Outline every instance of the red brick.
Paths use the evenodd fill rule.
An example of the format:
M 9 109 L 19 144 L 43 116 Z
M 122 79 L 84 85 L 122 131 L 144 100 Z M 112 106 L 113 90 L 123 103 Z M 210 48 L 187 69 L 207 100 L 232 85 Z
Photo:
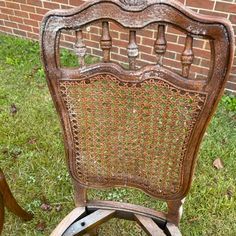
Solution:
M 102 57 L 103 55 L 103 54 L 102 50 L 97 50 L 99 49 L 92 48 L 92 54 L 97 56 Z
M 24 18 L 24 23 L 31 26 L 38 27 L 38 22 L 33 20 L 25 19 Z
M 59 3 L 66 4 L 69 4 L 69 0 L 55 0 Z
M 198 1 L 194 0 L 186 0 L 186 6 L 194 7 L 197 8 L 212 9 L 213 9 L 214 5 L 214 2 L 213 1 L 205 0 Z
M 34 20 L 39 21 L 41 22 L 43 17 L 42 15 L 36 14 L 31 14 L 30 12 L 29 17 L 30 15 L 30 19 Z
M 78 6 L 82 4 L 83 3 L 85 3 L 83 1 L 79 0 L 69 0 L 69 4 L 71 5 Z
M 45 15 L 49 10 L 48 9 L 40 8 L 36 8 L 36 13 L 43 15 Z
M 12 33 L 12 29 L 7 27 L 1 26 L 0 24 L 0 31 L 10 33 L 11 34 Z
M 232 73 L 229 78 L 229 81 L 236 83 L 236 75 L 232 75 Z
M 73 7 L 71 6 L 61 4 L 60 7 L 61 5 L 61 9 L 69 9 Z
M 156 62 L 156 56 L 144 53 L 141 53 L 141 58 L 140 56 L 141 59 L 149 62 L 154 63 Z
M 69 0 L 56 0 L 56 2 L 61 3 L 67 5 L 65 4 L 69 4 Z
M 13 29 L 13 33 L 21 36 L 26 37 L 26 32 L 21 30 L 15 29 Z
M 51 9 L 59 9 L 60 7 L 58 3 L 48 2 L 44 2 L 44 8 Z
M 127 56 L 119 55 L 121 54 L 111 53 L 111 56 L 112 60 L 118 61 L 122 63 L 120 64 L 127 64 L 128 63 L 128 59 Z
M 18 24 L 18 28 L 25 31 L 30 31 L 28 32 L 32 31 L 32 27 L 31 27 L 27 25 L 22 24 Z
M 231 23 L 236 24 L 236 15 L 231 15 L 229 19 L 231 22 Z
M 18 3 L 10 2 L 7 1 L 6 3 L 6 7 L 12 9 L 20 9 L 20 5 Z
M 213 11 L 201 10 L 198 12 L 201 14 L 215 16 L 223 17 L 227 18 L 228 16 L 228 14 L 226 13 Z
M 166 36 L 165 34 L 167 42 L 170 42 L 177 43 L 177 41 L 178 37 L 175 35 L 166 33 Z
M 234 3 L 218 2 L 216 2 L 215 10 L 220 11 L 227 12 L 236 13 L 236 4 Z
M 11 9 L 5 8 L 1 8 L 1 13 L 10 15 L 14 15 L 14 11 Z
M 5 21 L 5 26 L 13 28 L 17 28 L 17 24 L 13 22 L 9 21 Z
M 236 91 L 236 83 L 230 82 L 228 82 L 226 87 L 231 90 Z
M 32 6 L 21 4 L 20 7 L 21 5 L 21 10 L 24 11 L 28 12 L 35 13 L 35 8 L 36 7 Z
M 16 2 L 21 4 L 25 4 L 26 2 L 26 0 L 15 0 Z M 14 1 L 14 0 L 13 0 L 13 1 Z
M 13 22 L 21 23 L 22 25 L 23 21 L 22 18 L 13 16 L 11 16 L 13 15 L 9 16 L 9 20 Z
M 0 6 L 5 7 L 6 4 L 5 1 L 1 0 L 0 1 Z
M 39 35 L 37 34 L 32 33 L 28 32 L 27 33 L 27 37 L 32 39 L 39 40 Z
M 1 14 L 0 12 L 0 19 L 7 20 L 9 19 L 9 16 L 5 14 Z
M 153 47 L 145 46 L 143 45 L 139 45 L 139 52 L 142 52 L 147 54 L 151 54 L 153 51 Z
M 175 60 L 169 59 L 165 57 L 163 59 L 163 65 L 169 67 L 170 67 L 174 70 L 180 71 L 182 67 L 180 62 L 179 62 Z
M 15 15 L 23 18 L 28 18 L 28 14 L 29 13 L 25 12 L 18 10 L 14 10 Z
M 27 4 L 35 6 L 42 7 L 42 4 L 41 0 L 27 0 Z
M 34 33 L 39 34 L 40 32 L 39 28 L 32 27 Z

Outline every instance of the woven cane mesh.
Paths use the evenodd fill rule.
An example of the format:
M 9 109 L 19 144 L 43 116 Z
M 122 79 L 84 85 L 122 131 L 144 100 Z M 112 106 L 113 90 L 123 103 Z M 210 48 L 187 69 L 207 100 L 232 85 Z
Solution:
M 89 80 L 77 81 L 60 81 L 60 87 L 61 95 L 67 109 L 73 133 L 75 153 L 74 162 L 80 182 L 87 186 L 106 186 L 119 185 L 136 186 L 156 196 L 164 196 L 173 194 L 179 191 L 182 183 L 183 163 L 189 138 L 195 123 L 204 105 L 205 95 L 183 91 L 157 78 L 150 79 L 140 83 L 121 82 L 113 75 L 97 75 Z

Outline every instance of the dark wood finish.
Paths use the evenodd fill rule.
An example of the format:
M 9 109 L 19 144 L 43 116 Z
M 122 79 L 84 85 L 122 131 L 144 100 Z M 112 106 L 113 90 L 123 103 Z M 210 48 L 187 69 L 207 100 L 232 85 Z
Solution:
M 80 220 L 74 223 L 67 229 L 63 235 L 63 236 L 67 236 L 78 235 L 76 236 L 82 235 L 85 233 L 89 233 L 89 231 L 98 225 L 103 223 L 107 221 L 112 218 L 115 213 L 115 211 L 113 210 L 98 210 Z
M 166 226 L 165 232 L 167 236 L 182 236 L 182 235 L 179 229 L 176 225 L 173 224 L 168 222 Z
M 182 63 L 183 67 L 182 72 L 183 77 L 189 77 L 190 70 L 191 64 L 192 64 L 194 59 L 193 48 L 193 37 L 189 35 L 186 38 L 185 47 L 184 51 L 182 55 Z
M 136 66 L 136 58 L 137 58 L 139 53 L 138 48 L 138 46 L 136 42 L 136 31 L 132 30 L 131 29 L 129 36 L 129 42 L 127 50 L 128 51 L 129 65 L 131 70 L 135 70 Z
M 103 50 L 104 55 L 103 56 L 104 62 L 109 62 L 110 60 L 110 51 L 112 47 L 112 39 L 110 35 L 109 28 L 109 23 L 107 21 L 103 21 L 102 24 L 102 32 L 101 43 L 101 47 Z
M 0 235 L 3 228 L 4 220 L 4 207 L 6 207 L 13 213 L 19 217 L 23 220 L 27 221 L 32 219 L 33 217 L 33 215 L 29 213 L 28 213 L 20 207 L 15 199 L 12 194 L 8 185 L 6 181 L 5 176 L 2 170 L 0 168 Z
M 136 218 L 139 224 L 148 235 L 153 236 L 165 236 L 165 234 L 162 229 L 159 228 L 159 227 L 151 218 L 138 215 L 135 215 Z
M 156 41 L 154 47 L 155 51 L 157 55 L 157 62 L 160 63 L 161 63 L 161 59 L 164 55 L 166 51 L 167 46 L 167 42 L 165 36 L 165 25 L 158 25 L 158 32 Z
M 181 219 L 183 211 L 183 206 L 185 199 L 181 199 L 183 200 L 167 201 L 168 209 L 167 217 L 168 221 L 173 223 L 177 225 L 178 225 Z
M 78 57 L 78 59 L 80 67 L 83 67 L 85 64 L 85 57 L 87 49 L 86 48 L 86 44 L 85 46 L 83 38 L 83 34 L 82 30 L 77 30 L 76 33 L 76 44 L 75 42 L 74 48 L 75 52 Z
M 193 177 L 199 146 L 207 126 L 223 93 L 229 74 L 232 63 L 234 51 L 234 40 L 232 27 L 228 21 L 219 17 L 203 16 L 187 9 L 177 1 L 162 0 L 140 1 L 112 0 L 92 0 L 75 9 L 60 11 L 51 11 L 45 16 L 42 26 L 41 42 L 42 48 L 42 57 L 49 87 L 54 102 L 61 119 L 64 135 L 65 147 L 70 173 L 73 179 L 76 205 L 85 207 L 89 213 L 99 210 L 116 210 L 115 216 L 130 220 L 136 220 L 135 215 L 150 218 L 168 233 L 164 226 L 159 225 L 162 221 L 169 229 L 169 235 L 179 235 L 177 227 L 181 217 L 183 200 L 189 191 Z M 76 30 L 80 29 L 94 22 L 102 22 L 101 46 L 104 52 L 104 63 L 72 69 L 61 67 L 58 61 L 60 32 L 64 30 Z M 165 26 L 170 25 L 178 29 L 186 35 L 186 43 L 181 59 L 184 74 L 180 75 L 160 64 L 156 65 L 148 65 L 137 70 L 135 63 L 138 53 L 138 46 L 136 40 L 136 31 L 144 28 L 153 23 L 158 23 L 158 34 L 154 49 L 159 59 L 166 52 Z M 98 202 L 87 201 L 86 188 L 134 187 L 142 190 L 154 197 L 167 202 L 168 206 L 168 214 L 153 213 L 140 207 L 127 206 L 122 203 Z M 128 46 L 129 70 L 123 69 L 119 64 L 110 62 L 111 39 L 108 22 L 117 23 L 131 33 Z M 188 78 L 193 60 L 193 40 L 198 37 L 210 41 L 211 53 L 210 71 L 206 80 L 195 80 Z M 81 42 L 82 37 L 79 33 L 78 37 Z
M 2 194 L 0 194 L 0 236 L 3 229 L 4 221 L 4 203 Z

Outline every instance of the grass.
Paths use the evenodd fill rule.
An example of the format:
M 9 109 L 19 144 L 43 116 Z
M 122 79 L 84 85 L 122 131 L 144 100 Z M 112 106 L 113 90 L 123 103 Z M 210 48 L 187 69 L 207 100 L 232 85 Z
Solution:
M 20 236 L 49 235 L 56 225 L 74 207 L 73 200 L 73 192 L 66 166 L 62 141 L 62 135 L 55 110 L 47 88 L 39 56 L 39 48 L 37 43 L 2 35 L 0 36 L 0 166 L 4 170 L 10 186 L 19 203 L 34 214 L 34 219 L 30 222 L 23 222 L 15 216 L 7 212 L 3 235 L 7 236 L 16 235 Z M 201 147 L 197 169 L 192 188 L 184 206 L 184 214 L 180 225 L 183 235 L 197 236 L 204 235 L 232 236 L 236 235 L 236 187 L 235 183 L 236 177 L 236 164 L 235 160 L 236 154 L 236 112 L 234 108 L 234 98 L 225 96 L 218 109 L 208 129 Z M 104 199 L 130 202 L 156 208 L 165 209 L 165 205 L 136 190 L 118 189 L 112 189 L 104 191 L 90 191 L 88 196 Z M 117 220 L 113 220 L 103 226 L 100 235 L 145 235 L 136 224 Z M 64 50 L 61 57 L 65 65 L 76 65 L 74 56 Z M 224 162 L 224 168 L 219 170 L 215 169 L 212 163 L 217 158 L 221 158 Z M 46 203 L 51 207 L 51 211 L 46 211 L 41 208 L 42 203 Z M 87 62 L 94 62 L 94 58 L 88 57 Z

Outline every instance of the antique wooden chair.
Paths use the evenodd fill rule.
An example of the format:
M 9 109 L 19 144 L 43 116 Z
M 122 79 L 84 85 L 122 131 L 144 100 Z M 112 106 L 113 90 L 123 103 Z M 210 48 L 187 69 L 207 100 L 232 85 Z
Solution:
M 6 181 L 5 176 L 2 170 L 0 168 L 0 235 L 3 229 L 4 219 L 4 210 L 5 206 L 12 212 L 16 215 L 20 217 L 22 219 L 27 221 L 32 219 L 33 217 L 33 215 L 25 211 L 20 207 L 15 199 L 12 194 L 8 185 Z
M 76 208 L 60 223 L 51 235 L 56 236 L 81 235 L 86 232 L 95 235 L 97 226 L 113 217 L 137 221 L 149 235 L 181 235 L 178 226 L 181 216 L 183 201 L 189 190 L 192 180 L 199 146 L 206 128 L 216 108 L 224 89 L 232 63 L 234 42 L 232 29 L 228 21 L 217 17 L 204 16 L 188 10 L 177 2 L 164 0 L 136 1 L 108 0 L 94 0 L 88 2 L 80 7 L 70 10 L 55 10 L 48 13 L 44 18 L 41 35 L 42 56 L 49 88 L 54 102 L 60 117 L 64 133 L 65 149 L 70 173 L 74 184 Z M 135 187 L 156 198 L 167 202 L 169 212 L 165 213 L 130 204 L 107 201 L 86 200 L 86 188 L 107 188 L 114 187 Z M 160 64 L 160 59 L 166 52 L 167 43 L 165 32 L 167 25 L 171 25 L 186 34 L 186 41 L 181 60 L 182 66 L 182 75 L 176 73 Z M 158 60 L 155 64 L 137 68 L 136 59 L 139 53 L 136 41 L 136 31 L 144 28 L 153 23 L 158 23 L 158 35 L 154 47 Z M 193 49 L 193 41 L 196 36 L 210 41 L 211 52 L 210 71 L 206 80 L 194 79 L 189 79 L 189 71 L 194 58 Z M 101 22 L 102 29 L 101 42 L 101 47 L 104 53 L 103 62 L 88 66 L 84 63 L 86 48 L 83 38 L 82 28 L 95 22 Z M 127 47 L 130 69 L 125 69 L 110 60 L 110 52 L 112 48 L 112 40 L 109 27 L 110 21 L 129 30 L 130 37 Z M 75 49 L 80 61 L 80 68 L 65 68 L 60 65 L 59 52 L 60 37 L 63 30 L 75 30 L 77 38 Z

